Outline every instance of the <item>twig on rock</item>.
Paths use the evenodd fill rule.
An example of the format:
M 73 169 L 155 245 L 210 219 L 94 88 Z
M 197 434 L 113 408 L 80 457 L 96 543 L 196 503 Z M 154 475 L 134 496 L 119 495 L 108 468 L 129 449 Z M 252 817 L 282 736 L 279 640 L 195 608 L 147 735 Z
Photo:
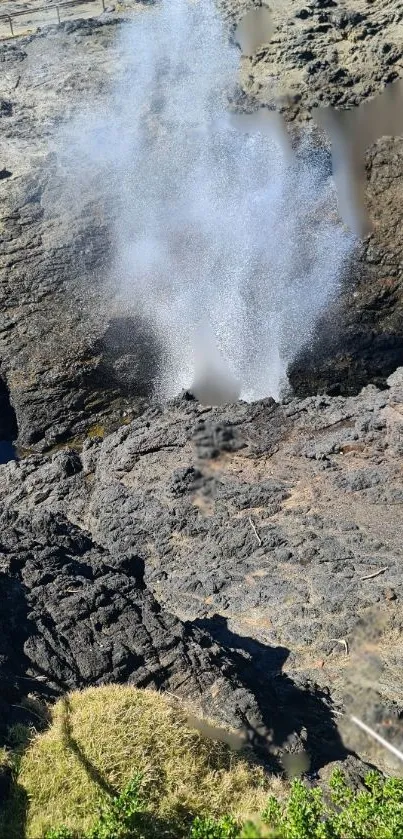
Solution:
M 333 642 L 341 644 L 345 647 L 345 652 L 347 656 L 349 653 L 348 643 L 346 639 L 342 638 L 342 639 L 335 638 L 331 638 L 330 641 Z
M 389 567 L 384 567 L 368 575 L 364 576 L 359 579 L 364 580 L 366 580 L 374 578 L 388 570 L 389 570 Z
M 369 735 L 402 761 L 403 761 L 403 753 L 398 749 L 387 741 L 376 732 L 367 725 L 360 720 L 354 716 L 351 716 L 351 720 L 359 727 Z
M 44 717 L 39 715 L 38 713 L 32 710 L 32 708 L 23 705 L 11 704 L 10 707 L 17 709 L 20 711 L 22 710 L 35 717 L 41 722 L 43 723 L 44 721 Z
M 254 533 L 258 542 L 259 546 L 261 546 L 262 545 L 262 541 L 258 534 L 256 527 L 250 515 L 248 519 Z

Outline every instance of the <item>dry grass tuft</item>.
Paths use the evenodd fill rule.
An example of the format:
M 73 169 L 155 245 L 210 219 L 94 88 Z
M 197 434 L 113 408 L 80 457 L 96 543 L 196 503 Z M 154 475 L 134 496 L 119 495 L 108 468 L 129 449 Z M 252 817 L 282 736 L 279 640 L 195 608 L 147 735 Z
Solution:
M 121 790 L 135 773 L 140 772 L 144 778 L 144 789 L 152 816 L 176 825 L 176 836 L 180 836 L 193 816 L 208 814 L 219 816 L 226 813 L 245 818 L 262 811 L 269 792 L 278 792 L 281 782 L 277 780 L 277 790 L 261 767 L 254 765 L 244 756 L 234 753 L 224 744 L 207 739 L 186 724 L 186 714 L 159 693 L 125 686 L 107 686 L 74 693 L 58 702 L 53 709 L 51 726 L 46 732 L 34 738 L 21 760 L 18 782 L 19 788 L 25 791 L 29 801 L 26 831 L 26 839 L 37 839 L 49 828 L 63 824 L 81 833 L 91 827 L 96 819 L 102 802 L 110 795 Z
M 0 769 L 4 767 L 8 767 L 12 765 L 11 759 L 10 756 L 9 751 L 3 747 L 0 747 Z

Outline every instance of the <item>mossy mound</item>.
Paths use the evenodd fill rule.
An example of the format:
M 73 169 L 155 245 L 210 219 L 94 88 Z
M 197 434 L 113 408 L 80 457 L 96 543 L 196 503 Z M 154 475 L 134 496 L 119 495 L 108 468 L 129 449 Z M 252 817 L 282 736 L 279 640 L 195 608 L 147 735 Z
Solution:
M 45 733 L 35 736 L 20 759 L 18 781 L 10 805 L 8 832 L 10 839 L 18 836 L 21 823 L 21 798 L 26 802 L 25 835 L 28 839 L 37 839 L 53 826 L 62 824 L 81 834 L 92 827 L 99 814 L 100 807 L 123 788 L 135 774 L 140 773 L 151 817 L 164 826 L 164 835 L 178 837 L 187 835 L 190 822 L 197 815 L 219 816 L 224 812 L 243 819 L 260 813 L 275 782 L 279 788 L 280 781 L 270 781 L 262 768 L 252 763 L 243 755 L 232 752 L 226 744 L 205 738 L 187 725 L 185 713 L 157 692 L 122 686 L 107 686 L 73 693 L 58 702 L 53 708 L 51 725 Z

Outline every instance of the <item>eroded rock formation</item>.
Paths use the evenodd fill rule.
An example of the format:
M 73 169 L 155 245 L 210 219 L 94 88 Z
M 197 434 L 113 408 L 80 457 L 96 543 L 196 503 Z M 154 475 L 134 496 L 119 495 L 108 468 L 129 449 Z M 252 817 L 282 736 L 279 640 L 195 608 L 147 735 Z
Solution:
M 76 436 L 91 424 L 119 421 L 122 410 L 133 409 L 133 400 L 127 403 L 118 363 L 115 375 L 104 376 L 103 339 L 113 314 L 109 295 L 105 301 L 103 282 L 108 275 L 112 208 L 106 197 L 96 209 L 90 201 L 78 211 L 73 201 L 61 203 L 61 184 L 55 156 L 50 151 L 59 125 L 70 121 L 86 96 L 99 105 L 106 103 L 120 65 L 116 34 L 122 21 L 71 21 L 24 39 L 4 42 L 1 47 L 2 87 L 0 166 L 9 175 L 0 181 L 2 204 L 1 292 L 3 312 L 0 353 L 1 374 L 8 387 L 18 423 L 20 444 L 42 448 Z M 289 370 L 292 385 L 300 396 L 314 392 L 355 393 L 369 381 L 380 385 L 402 361 L 402 291 L 400 219 L 401 195 L 402 139 L 383 138 L 367 154 L 368 185 L 367 202 L 375 230 L 358 248 L 339 295 L 318 325 L 311 345 L 305 348 Z M 392 72 L 399 73 L 399 57 L 393 44 L 400 27 L 395 2 L 380 14 L 378 6 L 368 6 L 365 15 L 377 24 L 336 26 L 339 5 L 323 8 L 311 3 L 306 14 L 294 2 L 275 12 L 276 29 L 269 46 L 247 61 L 243 82 L 251 103 L 281 106 L 281 97 L 274 98 L 274 78 L 289 92 L 298 87 L 298 119 L 307 117 L 316 104 L 356 105 L 380 91 Z M 309 58 L 292 59 L 298 43 L 313 44 L 321 57 L 331 52 L 338 71 L 345 65 L 354 70 L 354 80 L 348 84 L 319 68 L 307 76 Z M 322 98 L 315 97 L 313 77 L 318 79 Z M 233 6 L 234 19 L 240 16 L 243 7 Z M 134 383 L 130 395 L 143 396 L 144 388 L 138 394 Z M 130 366 L 137 365 L 129 346 Z M 56 78 L 54 71 L 55 54 L 59 58 Z M 390 50 L 382 51 L 383 43 L 391 44 Z M 287 118 L 293 113 L 288 99 Z
M 51 150 L 57 125 L 69 121 L 85 96 L 105 103 L 120 67 L 116 35 L 121 21 L 72 22 L 1 46 L 0 163 L 1 225 L 0 438 L 19 441 L 21 460 L 0 467 L 1 536 L 1 720 L 4 727 L 24 712 L 15 708 L 28 693 L 52 696 L 70 688 L 120 679 L 169 690 L 226 724 L 248 726 L 253 740 L 265 748 L 266 736 L 279 749 L 308 749 L 315 769 L 345 756 L 333 712 L 347 712 L 358 695 L 367 721 L 385 722 L 384 733 L 394 736 L 399 715 L 402 531 L 403 382 L 401 372 L 385 380 L 402 363 L 401 178 L 403 167 L 403 139 L 383 138 L 367 153 L 368 205 L 376 229 L 360 246 L 340 295 L 318 325 L 313 341 L 293 364 L 289 376 L 296 393 L 309 398 L 205 409 L 186 394 L 164 407 L 149 404 L 147 385 L 159 347 L 134 318 L 121 322 L 107 289 L 112 209 L 107 200 L 79 209 L 60 201 L 57 161 Z M 402 12 L 399 3 L 347 5 L 324 2 L 286 3 L 273 9 L 276 27 L 270 44 L 245 63 L 244 94 L 248 101 L 279 106 L 304 124 L 316 104 L 358 105 L 400 72 L 399 31 Z M 357 679 L 369 648 L 376 665 L 369 694 Z M 235 22 L 244 8 L 235 2 L 226 6 Z M 49 56 L 53 49 L 60 57 L 57 76 Z M 354 734 L 347 730 L 346 743 L 354 748 Z
M 102 440 L 88 440 L 80 453 L 66 450 L 49 457 L 36 456 L 1 468 L 3 579 L 10 611 L 5 613 L 6 671 L 20 678 L 44 676 L 52 691 L 118 679 L 153 685 L 190 697 L 207 712 L 233 724 L 252 721 L 252 727 L 272 731 L 275 743 L 283 744 L 293 733 L 304 741 L 316 765 L 322 764 L 326 750 L 335 757 L 340 747 L 326 697 L 327 691 L 339 710 L 362 690 L 359 674 L 369 650 L 378 667 L 372 691 L 365 691 L 360 710 L 371 720 L 381 714 L 397 721 L 396 687 L 402 667 L 400 642 L 402 537 L 400 512 L 403 502 L 400 462 L 403 436 L 403 378 L 400 370 L 384 392 L 368 386 L 357 398 L 314 397 L 277 406 L 272 400 L 207 410 L 185 395 L 166 407 L 149 409 L 143 416 Z M 277 715 L 275 698 L 281 696 L 287 712 Z

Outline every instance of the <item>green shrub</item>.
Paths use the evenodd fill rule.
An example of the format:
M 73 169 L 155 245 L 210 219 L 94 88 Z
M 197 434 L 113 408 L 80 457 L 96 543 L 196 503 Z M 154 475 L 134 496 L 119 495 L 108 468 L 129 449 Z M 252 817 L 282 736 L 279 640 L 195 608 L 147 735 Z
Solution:
M 224 816 L 220 819 L 214 819 L 210 817 L 196 817 L 191 827 L 189 839 L 236 839 L 239 835 L 239 824 L 230 816 Z
M 113 799 L 102 808 L 99 818 L 92 828 L 84 834 L 80 835 L 80 839 L 161 839 L 167 830 L 170 836 L 170 823 L 163 824 L 147 811 L 147 803 L 141 791 L 141 776 L 137 775 L 132 780 L 125 788 L 120 795 Z M 225 816 L 220 819 L 216 819 L 209 817 L 196 817 L 190 829 L 189 839 L 236 839 L 239 835 L 239 828 L 237 823 L 231 816 Z M 44 839 L 78 839 L 78 835 L 63 825 L 62 827 L 49 830 L 44 834 Z
M 45 839 L 76 839 L 76 838 L 70 829 L 64 826 L 59 828 L 51 829 L 45 833 Z
M 147 838 L 150 833 L 146 825 L 142 824 L 142 818 L 147 812 L 146 803 L 141 794 L 141 775 L 136 775 L 126 786 L 120 795 L 113 798 L 101 808 L 99 817 L 93 827 L 83 834 L 83 839 L 130 839 L 143 837 Z M 46 831 L 44 835 L 45 839 L 75 839 L 79 835 L 65 826 Z
M 120 795 L 104 806 L 98 822 L 88 833 L 88 839 L 126 839 L 130 839 L 131 836 L 138 834 L 141 826 L 141 815 L 146 811 L 146 806 L 141 797 L 140 791 L 141 783 L 141 776 L 136 775 L 124 789 Z
M 347 784 L 342 773 L 336 769 L 330 781 L 331 806 L 325 804 L 321 788 L 309 789 L 299 779 L 293 782 L 290 795 L 287 801 L 281 804 L 271 796 L 262 817 L 268 827 L 273 828 L 280 839 L 367 839 L 403 839 L 403 781 L 396 778 L 383 779 L 377 772 L 370 772 L 365 779 L 366 790 L 355 793 Z
M 395 778 L 384 779 L 375 772 L 370 772 L 365 779 L 366 789 L 356 793 L 348 786 L 342 773 L 335 770 L 330 781 L 331 803 L 326 805 L 320 788 L 310 789 L 297 779 L 293 782 L 290 795 L 283 803 L 270 796 L 259 823 L 247 822 L 243 825 L 227 814 L 219 818 L 196 816 L 188 832 L 181 834 L 188 839 L 368 839 L 403 839 L 403 781 Z M 97 824 L 82 839 L 151 839 L 164 836 L 164 827 L 154 821 L 152 814 L 147 813 L 147 803 L 141 792 L 141 780 L 138 775 L 104 810 Z M 75 839 L 74 833 L 59 831 L 48 831 L 45 839 Z
M 403 839 L 403 780 L 383 777 L 373 771 L 367 775 L 364 789 L 358 792 L 349 787 L 341 771 L 335 771 L 331 777 L 329 795 L 325 799 L 320 788 L 310 788 L 297 779 L 291 785 L 267 773 L 252 761 L 249 753 L 234 754 L 225 744 L 211 740 L 189 726 L 185 712 L 158 693 L 118 685 L 72 693 L 52 708 L 52 721 L 47 731 L 37 735 L 20 725 L 9 730 L 10 750 L 0 752 L 0 761 L 12 766 L 14 781 L 11 797 L 0 816 L 0 835 L 12 839 L 124 839 L 368 839 Z

